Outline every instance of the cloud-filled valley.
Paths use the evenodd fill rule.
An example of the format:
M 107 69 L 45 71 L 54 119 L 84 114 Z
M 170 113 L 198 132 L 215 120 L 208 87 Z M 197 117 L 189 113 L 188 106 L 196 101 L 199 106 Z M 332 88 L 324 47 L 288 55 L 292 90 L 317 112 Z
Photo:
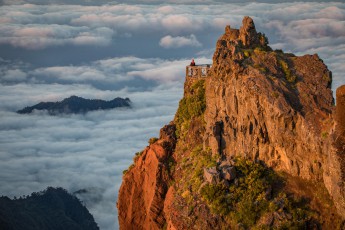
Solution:
M 253 17 L 258 31 L 264 32 L 268 37 L 273 48 L 295 53 L 299 55 L 318 53 L 333 73 L 333 89 L 344 83 L 345 35 L 345 4 L 340 2 L 323 3 L 307 2 L 281 3 L 250 3 L 232 4 L 203 0 L 189 1 L 195 3 L 190 5 L 172 4 L 168 1 L 163 4 L 148 0 L 120 4 L 104 2 L 92 5 L 79 1 L 52 1 L 48 4 L 38 0 L 26 1 L 15 1 L 18 5 L 3 1 L 0 8 L 0 171 L 1 195 L 15 196 L 26 195 L 50 186 L 61 186 L 72 192 L 82 189 L 89 189 L 92 193 L 80 195 L 102 229 L 113 229 L 117 227 L 116 206 L 117 193 L 121 183 L 122 171 L 129 166 L 135 153 L 142 150 L 150 137 L 158 136 L 160 127 L 172 120 L 182 94 L 185 68 L 193 57 L 198 63 L 211 63 L 215 43 L 227 24 L 238 28 L 245 14 Z M 44 101 L 57 101 L 72 95 L 109 100 L 118 97 L 129 97 L 133 103 L 133 108 L 91 112 L 84 115 L 72 115 L 50 116 L 42 111 L 29 115 L 19 115 L 14 111 Z

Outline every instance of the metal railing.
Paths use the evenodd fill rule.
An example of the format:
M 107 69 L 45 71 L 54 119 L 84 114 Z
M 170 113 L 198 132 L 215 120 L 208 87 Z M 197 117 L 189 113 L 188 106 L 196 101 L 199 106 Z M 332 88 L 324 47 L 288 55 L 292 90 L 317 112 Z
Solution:
M 210 71 L 211 65 L 209 64 L 202 64 L 204 65 L 200 65 L 190 66 L 191 65 L 186 66 L 186 76 L 191 77 L 201 78 L 202 77 L 207 77 L 208 75 L 209 69 Z

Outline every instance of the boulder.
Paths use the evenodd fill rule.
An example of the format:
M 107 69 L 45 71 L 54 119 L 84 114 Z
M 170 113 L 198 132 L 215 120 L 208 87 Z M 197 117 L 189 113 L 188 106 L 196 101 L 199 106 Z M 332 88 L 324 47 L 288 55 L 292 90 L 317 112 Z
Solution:
M 220 174 L 217 170 L 216 167 L 213 167 L 209 168 L 204 168 L 204 178 L 208 183 L 212 184 L 216 184 L 220 182 Z
M 235 179 L 236 177 L 236 170 L 234 166 L 226 166 L 221 169 L 222 174 L 222 178 L 228 181 L 231 181 Z

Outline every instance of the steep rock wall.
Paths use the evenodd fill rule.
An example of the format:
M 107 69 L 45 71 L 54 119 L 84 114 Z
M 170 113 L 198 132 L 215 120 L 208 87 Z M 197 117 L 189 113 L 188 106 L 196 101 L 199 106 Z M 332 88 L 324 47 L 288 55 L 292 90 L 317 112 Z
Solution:
M 345 167 L 344 146 L 344 131 L 345 91 L 341 88 L 337 93 L 337 107 L 335 108 L 331 90 L 332 74 L 317 54 L 298 57 L 278 50 L 274 51 L 268 46 L 268 40 L 265 35 L 257 32 L 253 20 L 245 16 L 241 29 L 235 29 L 227 26 L 224 33 L 217 42 L 213 60 L 213 65 L 205 81 L 187 76 L 184 88 L 184 97 L 181 101 L 173 123 L 163 128 L 159 140 L 149 146 L 134 160 L 134 164 L 124 176 L 120 190 L 118 202 L 120 229 L 221 229 L 229 226 L 230 220 L 220 214 L 215 214 L 212 207 L 205 200 L 201 191 L 206 182 L 198 171 L 208 167 L 210 162 L 219 165 L 235 156 L 240 156 L 257 162 L 261 161 L 275 170 L 287 173 L 292 186 L 291 191 L 312 191 L 324 184 L 332 198 L 339 214 L 345 217 L 344 171 Z M 304 228 L 314 228 L 331 224 L 339 217 L 334 216 L 335 209 L 332 202 L 320 205 L 319 194 L 315 193 L 311 196 L 313 207 L 324 206 L 316 211 L 325 213 L 320 215 L 329 219 L 325 222 L 316 224 L 308 220 Z M 274 219 L 289 220 L 285 213 L 285 218 L 281 216 L 257 220 L 258 226 L 263 222 L 265 226 L 272 226 Z M 271 198 L 270 202 L 274 203 L 276 198 Z M 177 128 L 178 138 L 174 135 Z M 300 195 L 304 196 L 307 192 L 301 192 Z M 240 222 L 236 228 L 242 227 Z M 232 196 L 229 192 L 225 195 Z
M 167 125 L 161 129 L 160 138 L 156 142 L 145 148 L 141 155 L 136 158 L 133 166 L 125 173 L 121 187 L 119 191 L 119 197 L 117 205 L 119 212 L 119 218 L 120 228 L 128 230 L 149 229 L 162 229 L 166 222 L 163 212 L 165 198 L 168 188 L 168 183 L 170 179 L 169 164 L 170 158 L 176 145 L 175 130 L 174 125 Z
M 243 24 L 237 37 L 227 27 L 224 35 L 219 38 L 214 55 L 211 75 L 206 81 L 206 105 L 205 120 L 207 124 L 204 139 L 204 145 L 212 148 L 214 154 L 229 156 L 243 156 L 255 160 L 261 160 L 275 169 L 284 171 L 294 176 L 320 181 L 324 181 L 330 193 L 334 195 L 339 211 L 344 210 L 344 196 L 337 192 L 337 196 L 333 191 L 344 189 L 342 181 L 338 150 L 332 147 L 333 119 L 334 106 L 331 88 L 331 73 L 318 55 L 307 55 L 300 57 L 278 51 L 274 52 L 268 47 L 266 42 L 259 42 L 264 39 L 264 35 L 256 33 L 254 24 L 250 18 L 244 18 Z M 242 31 L 247 31 L 244 36 Z

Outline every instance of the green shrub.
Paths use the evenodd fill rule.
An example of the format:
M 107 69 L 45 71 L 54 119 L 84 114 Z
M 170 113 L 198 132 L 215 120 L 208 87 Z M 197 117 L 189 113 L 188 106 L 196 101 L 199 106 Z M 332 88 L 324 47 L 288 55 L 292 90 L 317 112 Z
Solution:
M 151 145 L 158 141 L 158 138 L 155 137 L 151 137 L 148 142 L 149 144 L 150 145 Z
M 136 152 L 134 157 L 133 160 L 135 162 L 136 162 L 138 158 L 142 155 L 143 151 L 139 152 Z
M 321 137 L 324 139 L 326 139 L 328 137 L 329 133 L 325 131 L 321 133 Z
M 255 54 L 257 54 L 257 55 L 266 53 L 266 51 L 264 47 L 256 47 L 254 50 Z
M 175 170 L 176 161 L 175 160 L 172 156 L 170 156 L 167 163 L 169 174 L 172 175 L 172 174 Z
M 282 49 L 276 49 L 275 52 L 281 54 L 283 54 L 284 53 Z
M 188 160 L 183 160 L 182 165 L 181 165 L 184 170 L 184 174 L 183 172 L 184 178 L 181 180 L 185 181 L 184 186 L 182 190 L 182 192 L 187 189 L 191 188 L 193 192 L 194 191 L 198 191 L 199 190 L 201 185 L 204 181 L 203 180 L 203 172 L 204 168 L 208 168 L 216 166 L 216 158 L 212 156 L 210 149 L 203 150 L 202 145 L 198 145 L 200 146 L 195 147 L 190 154 Z
M 251 56 L 252 50 L 246 49 L 248 50 L 243 50 L 243 53 L 245 58 L 249 58 Z
M 123 171 L 123 175 L 124 175 L 133 168 L 134 168 L 135 164 L 134 166 L 134 163 L 130 165 L 128 169 L 124 170 Z
M 271 94 L 274 98 L 278 98 L 279 97 L 279 93 L 275 91 L 274 90 Z
M 228 195 L 227 188 L 221 184 L 214 185 L 212 184 L 206 184 L 200 191 L 201 195 L 203 198 L 209 205 L 212 211 L 217 214 L 226 215 L 231 211 L 231 207 L 228 203 L 230 197 Z
M 283 183 L 281 178 L 270 169 L 260 163 L 256 163 L 238 157 L 235 162 L 235 166 L 237 174 L 237 183 L 231 183 L 229 187 L 219 184 L 216 185 L 208 184 L 202 187 L 200 194 L 204 200 L 208 205 L 213 213 L 226 217 L 225 219 L 230 220 L 231 225 L 236 225 L 240 223 L 246 229 L 257 227 L 258 221 L 262 216 L 269 213 L 278 212 L 278 210 L 283 210 L 293 217 L 289 220 L 282 220 L 282 225 L 289 227 L 284 229 L 298 228 L 307 222 L 310 215 L 305 207 L 301 203 L 289 197 L 284 193 L 280 193 L 274 198 L 267 197 L 267 192 L 278 182 Z
M 192 94 L 181 99 L 175 118 L 176 128 L 176 136 L 179 137 L 184 134 L 185 130 L 187 130 L 189 126 L 189 122 L 193 117 L 197 117 L 202 115 L 204 112 L 206 108 L 205 89 L 205 82 L 204 80 L 200 80 L 193 84 L 190 90 Z
M 297 78 L 296 76 L 292 74 L 288 65 L 284 60 L 279 60 L 280 65 L 283 72 L 288 82 L 292 83 L 296 83 L 295 82 Z

